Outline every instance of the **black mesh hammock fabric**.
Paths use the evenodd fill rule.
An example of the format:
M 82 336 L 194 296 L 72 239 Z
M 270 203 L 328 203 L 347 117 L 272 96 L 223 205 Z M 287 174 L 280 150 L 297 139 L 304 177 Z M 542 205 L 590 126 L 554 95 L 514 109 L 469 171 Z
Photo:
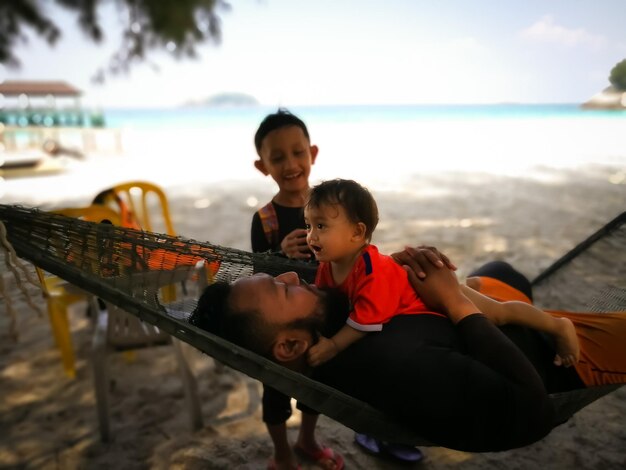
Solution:
M 118 227 L 104 223 L 93 223 L 21 206 L 0 205 L 0 219 L 6 227 L 8 239 L 20 257 L 113 304 L 204 352 L 219 361 L 297 399 L 323 414 L 357 431 L 390 441 L 412 445 L 438 445 L 427 441 L 389 416 L 365 403 L 326 385 L 278 365 L 262 357 L 188 323 L 187 319 L 196 306 L 196 295 L 189 295 L 189 286 L 206 276 L 208 282 L 220 280 L 228 281 L 257 272 L 265 272 L 273 275 L 294 270 L 307 281 L 313 281 L 315 268 L 307 264 L 270 255 L 252 253 L 188 239 Z M 626 211 L 583 242 L 532 282 L 537 302 L 545 308 L 596 311 L 626 311 L 626 263 L 617 261 L 626 251 Z M 612 385 L 584 389 L 551 395 L 556 411 L 555 426 L 566 421 L 574 412 L 621 386 Z M 173 283 L 177 287 L 176 300 L 166 302 L 158 287 Z M 558 292 L 566 292 L 567 304 L 561 302 Z M 577 282 L 585 289 L 576 289 Z

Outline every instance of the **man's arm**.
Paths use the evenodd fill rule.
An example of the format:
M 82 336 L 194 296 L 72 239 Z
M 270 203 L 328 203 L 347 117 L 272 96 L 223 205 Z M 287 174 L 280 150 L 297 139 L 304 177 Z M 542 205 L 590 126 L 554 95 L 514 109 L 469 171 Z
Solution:
M 421 245 L 414 248 L 410 247 L 406 247 L 404 251 L 393 253 L 390 255 L 399 265 L 408 264 L 418 278 L 426 278 L 425 265 L 423 268 L 421 263 L 428 263 L 429 266 L 434 266 L 440 268 L 446 267 L 451 270 L 455 271 L 457 268 L 446 255 L 440 252 L 437 248 L 430 246 L 425 246 Z M 421 253 L 424 258 L 418 258 L 414 255 Z
M 456 327 L 457 332 L 465 347 L 466 355 L 484 365 L 494 373 L 494 384 L 500 381 L 511 396 L 510 404 L 518 409 L 500 410 L 511 415 L 512 425 L 519 427 L 519 431 L 512 430 L 513 440 L 528 443 L 545 435 L 551 428 L 554 410 L 539 376 L 532 365 L 520 350 L 485 317 L 471 300 L 463 293 L 454 273 L 446 269 L 438 269 L 425 262 L 421 253 L 414 252 L 399 256 L 400 260 L 411 261 L 406 257 L 413 258 L 427 271 L 424 279 L 418 277 L 407 263 L 403 263 L 412 285 L 427 305 L 436 311 L 446 313 Z M 492 429 L 487 429 L 487 433 L 492 432 L 494 440 L 498 438 Z M 474 373 L 476 369 L 468 365 L 472 371 L 467 373 Z M 476 437 L 467 437 L 470 442 Z M 490 447 L 487 441 L 485 447 Z M 488 388 L 484 393 L 489 394 Z M 473 392 L 467 389 L 468 394 Z
M 468 314 L 456 325 L 441 316 L 420 314 L 395 316 L 379 333 L 371 333 L 313 372 L 316 378 L 393 416 L 436 445 L 470 452 L 499 451 L 527 445 L 545 436 L 552 429 L 553 415 L 552 406 L 535 371 L 527 366 L 527 360 L 512 343 L 482 314 Z

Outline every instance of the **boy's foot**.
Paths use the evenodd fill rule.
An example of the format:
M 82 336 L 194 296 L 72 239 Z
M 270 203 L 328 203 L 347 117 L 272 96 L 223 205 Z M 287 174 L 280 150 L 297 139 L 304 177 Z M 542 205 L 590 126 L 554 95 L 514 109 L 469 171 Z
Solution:
M 579 343 L 575 328 L 572 322 L 567 318 L 561 317 L 554 319 L 559 323 L 558 331 L 555 336 L 556 344 L 556 355 L 554 361 L 554 365 L 569 367 L 577 363 L 580 355 Z
M 313 463 L 317 466 L 325 470 L 343 470 L 344 466 L 344 460 L 342 456 L 334 451 L 329 447 L 322 446 L 316 451 L 309 451 L 295 444 L 294 449 L 295 453 L 300 457 Z

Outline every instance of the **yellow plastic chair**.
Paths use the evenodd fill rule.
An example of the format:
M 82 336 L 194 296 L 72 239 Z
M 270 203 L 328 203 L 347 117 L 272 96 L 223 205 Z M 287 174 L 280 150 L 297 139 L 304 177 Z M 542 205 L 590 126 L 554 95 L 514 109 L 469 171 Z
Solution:
M 70 306 L 78 302 L 96 302 L 93 296 L 60 278 L 45 272 L 42 268 L 36 267 L 36 271 L 41 284 L 44 295 L 47 301 L 47 306 L 51 327 L 56 344 L 60 351 L 63 367 L 67 376 L 72 378 L 76 376 L 74 351 L 72 341 L 68 316 L 68 310 Z M 89 205 L 91 206 L 66 208 L 52 211 L 66 216 L 94 222 L 100 222 L 106 219 L 114 225 L 119 225 L 121 222 L 119 214 L 110 208 L 99 205 Z
M 101 192 L 104 204 L 118 211 L 122 217 L 122 225 L 129 225 L 128 221 L 123 219 L 127 217 L 134 218 L 140 227 L 147 231 L 163 233 L 174 236 L 176 235 L 171 218 L 168 200 L 162 188 L 155 184 L 143 181 L 130 181 L 115 185 Z M 125 214 L 126 210 L 131 214 Z
M 144 181 L 128 181 L 113 186 L 103 191 L 97 196 L 101 203 L 119 212 L 123 226 L 140 228 L 152 232 L 165 233 L 169 235 L 176 236 L 171 218 L 168 200 L 162 188 L 155 184 Z M 165 302 L 175 301 L 176 295 L 175 285 L 163 287 L 161 291 Z

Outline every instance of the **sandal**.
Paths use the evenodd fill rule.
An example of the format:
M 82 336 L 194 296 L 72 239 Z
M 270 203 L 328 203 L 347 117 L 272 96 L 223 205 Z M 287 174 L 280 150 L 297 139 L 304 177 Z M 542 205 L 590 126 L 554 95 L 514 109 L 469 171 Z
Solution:
M 320 463 L 324 461 L 331 461 L 335 463 L 336 470 L 343 470 L 344 466 L 344 461 L 343 457 L 339 454 L 335 452 L 329 447 L 322 446 L 317 452 L 309 452 L 297 446 L 294 446 L 295 453 L 303 459 L 307 460 L 320 466 Z
M 424 456 L 422 452 L 418 448 L 405 445 L 390 443 L 385 441 L 381 441 L 365 434 L 357 433 L 355 435 L 355 442 L 361 446 L 365 450 L 372 455 L 381 456 L 387 455 L 392 457 L 397 460 L 408 463 L 414 463 L 423 460 Z

